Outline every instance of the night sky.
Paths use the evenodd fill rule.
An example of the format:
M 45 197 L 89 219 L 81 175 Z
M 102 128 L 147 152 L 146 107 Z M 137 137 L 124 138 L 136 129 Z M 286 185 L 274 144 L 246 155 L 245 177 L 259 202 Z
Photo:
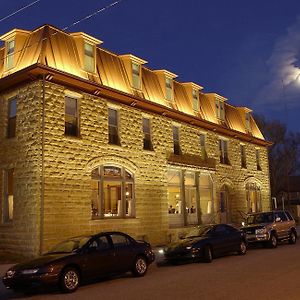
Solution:
M 237 106 L 246 106 L 270 119 L 278 119 L 287 124 L 289 129 L 300 132 L 300 127 L 297 122 L 300 116 L 300 0 L 128 0 L 124 0 L 92 17 L 73 26 L 74 22 L 118 0 L 88 0 L 84 1 L 68 0 L 41 0 L 32 6 L 9 18 L 0 21 L 0 35 L 16 28 L 31 30 L 47 23 L 60 28 L 68 27 L 67 32 L 83 31 L 105 42 L 101 46 L 119 54 L 131 53 L 147 61 L 150 69 L 166 69 L 178 75 L 178 81 L 192 81 L 204 87 L 204 92 L 215 92 L 227 98 L 230 103 Z M 35 0 L 1 0 L 0 20 L 1 19 Z

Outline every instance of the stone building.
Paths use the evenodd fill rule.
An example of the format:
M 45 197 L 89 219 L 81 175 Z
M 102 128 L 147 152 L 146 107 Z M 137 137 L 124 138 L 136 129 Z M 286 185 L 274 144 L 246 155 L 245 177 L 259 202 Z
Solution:
M 82 32 L 66 33 L 52 26 L 46 25 L 31 31 L 15 29 L 0 37 L 4 43 L 0 49 L 0 236 L 0 250 L 30 255 L 45 251 L 55 243 L 70 236 L 94 233 L 105 230 L 119 230 L 149 241 L 154 245 L 166 243 L 190 226 L 215 222 L 239 222 L 242 213 L 270 209 L 270 196 L 267 148 L 270 143 L 265 141 L 248 108 L 231 106 L 225 97 L 215 93 L 204 93 L 201 86 L 191 82 L 183 83 L 176 80 L 177 75 L 165 70 L 152 70 L 146 67 L 146 61 L 131 54 L 118 55 L 100 47 L 101 41 Z

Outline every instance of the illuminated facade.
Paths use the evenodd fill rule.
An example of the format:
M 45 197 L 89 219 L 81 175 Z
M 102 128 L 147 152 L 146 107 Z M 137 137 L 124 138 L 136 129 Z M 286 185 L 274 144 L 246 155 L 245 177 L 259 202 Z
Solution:
M 138 238 L 144 238 L 155 244 L 164 243 L 176 237 L 178 233 L 193 225 L 214 222 L 239 222 L 242 213 L 270 209 L 270 197 L 267 147 L 270 143 L 265 141 L 248 108 L 233 106 L 227 103 L 227 99 L 215 93 L 204 93 L 201 86 L 191 82 L 183 83 L 176 81 L 176 75 L 166 70 L 151 70 L 144 65 L 148 62 L 131 54 L 117 55 L 100 47 L 101 41 L 81 32 L 75 33 L 65 33 L 52 26 L 44 26 L 32 31 L 14 30 L 0 37 L 4 44 L 0 50 L 0 178 L 1 182 L 0 195 L 0 250 L 33 254 L 46 250 L 54 243 L 69 236 L 92 233 L 104 230 L 117 230 L 124 231 Z

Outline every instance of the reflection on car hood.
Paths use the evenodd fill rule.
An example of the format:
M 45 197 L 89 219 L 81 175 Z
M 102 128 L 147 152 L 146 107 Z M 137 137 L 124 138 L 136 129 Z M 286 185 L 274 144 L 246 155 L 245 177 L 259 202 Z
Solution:
M 169 250 L 180 248 L 184 248 L 190 246 L 191 246 L 196 243 L 202 240 L 206 239 L 208 238 L 204 236 L 202 237 L 186 238 L 172 243 L 166 246 L 168 247 L 165 247 Z
M 74 253 L 58 253 L 56 254 L 46 254 L 38 257 L 31 260 L 26 261 L 26 262 L 15 265 L 12 269 L 16 270 L 31 269 L 40 267 L 53 262 L 59 259 L 70 256 L 70 255 L 74 255 Z

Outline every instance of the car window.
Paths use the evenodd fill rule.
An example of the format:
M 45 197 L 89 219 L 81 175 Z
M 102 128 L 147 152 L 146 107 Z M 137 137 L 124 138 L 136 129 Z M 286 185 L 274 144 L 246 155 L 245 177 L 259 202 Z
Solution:
M 287 221 L 287 217 L 283 211 L 279 211 L 281 212 L 276 212 L 276 219 L 278 216 L 281 220 L 282 221 Z
M 95 248 L 100 251 L 107 250 L 111 248 L 111 246 L 106 236 L 100 236 L 102 237 L 95 238 L 89 246 L 89 248 Z
M 112 234 L 111 237 L 113 244 L 115 248 L 123 248 L 129 245 L 130 245 L 131 242 L 130 241 L 126 236 L 118 234 Z
M 293 220 L 293 218 L 289 212 L 287 211 L 285 211 L 285 213 L 287 216 L 289 220 Z
M 215 227 L 214 232 L 218 234 L 226 234 L 227 232 L 227 231 L 224 225 L 219 225 Z

